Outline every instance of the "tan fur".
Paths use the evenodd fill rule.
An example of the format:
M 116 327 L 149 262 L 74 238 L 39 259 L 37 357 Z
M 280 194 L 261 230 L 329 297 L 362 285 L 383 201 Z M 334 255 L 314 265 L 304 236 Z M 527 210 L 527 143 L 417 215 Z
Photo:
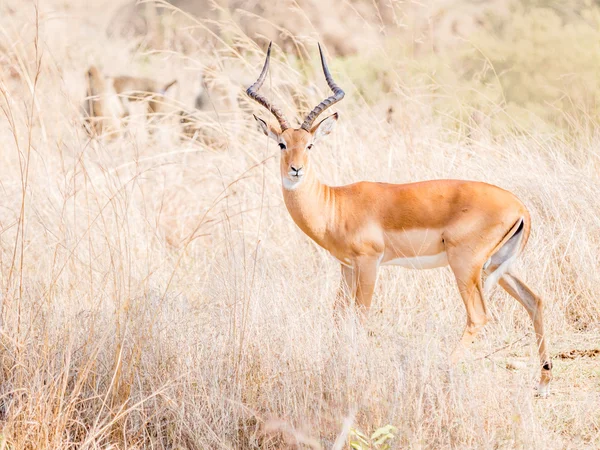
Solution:
M 91 66 L 87 72 L 88 88 L 88 93 L 90 105 L 90 109 L 91 115 L 98 117 L 103 115 L 103 103 L 98 97 L 104 94 L 106 88 L 106 84 L 104 78 L 95 66 Z
M 98 136 L 118 130 L 120 126 L 119 117 L 120 113 L 114 101 L 114 93 L 107 82 L 103 74 L 93 64 L 86 73 L 87 85 L 87 96 L 84 108 L 87 114 L 86 121 L 86 125 L 90 134 Z
M 113 79 L 114 89 L 126 112 L 126 115 L 129 115 L 129 101 L 141 101 L 148 100 L 148 114 L 161 112 L 162 104 L 166 103 L 164 95 L 170 87 L 177 83 L 177 79 L 165 84 L 160 84 L 156 81 L 148 78 L 128 76 L 118 76 Z

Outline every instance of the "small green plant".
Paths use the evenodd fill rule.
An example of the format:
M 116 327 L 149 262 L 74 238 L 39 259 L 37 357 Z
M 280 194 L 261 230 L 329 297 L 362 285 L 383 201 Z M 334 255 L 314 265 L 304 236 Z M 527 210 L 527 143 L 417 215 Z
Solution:
M 354 450 L 389 450 L 391 447 L 390 443 L 394 439 L 397 428 L 389 424 L 375 430 L 370 437 L 355 428 L 351 428 L 350 433 L 350 448 Z

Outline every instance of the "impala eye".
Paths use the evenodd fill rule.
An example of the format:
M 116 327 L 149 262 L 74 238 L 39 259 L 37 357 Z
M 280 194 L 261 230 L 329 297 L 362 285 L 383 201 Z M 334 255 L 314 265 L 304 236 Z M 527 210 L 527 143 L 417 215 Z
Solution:
M 313 146 L 313 144 L 309 144 L 307 147 L 308 150 L 311 150 Z
M 286 149 L 286 145 L 283 143 L 279 143 L 279 146 L 281 150 L 285 150 Z

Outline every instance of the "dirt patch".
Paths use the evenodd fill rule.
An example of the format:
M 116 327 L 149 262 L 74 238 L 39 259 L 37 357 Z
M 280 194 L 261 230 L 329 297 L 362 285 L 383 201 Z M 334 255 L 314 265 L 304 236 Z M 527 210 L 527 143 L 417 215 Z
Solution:
M 580 350 L 575 349 L 557 354 L 556 357 L 560 359 L 567 359 L 588 358 L 600 358 L 600 349 L 596 349 Z

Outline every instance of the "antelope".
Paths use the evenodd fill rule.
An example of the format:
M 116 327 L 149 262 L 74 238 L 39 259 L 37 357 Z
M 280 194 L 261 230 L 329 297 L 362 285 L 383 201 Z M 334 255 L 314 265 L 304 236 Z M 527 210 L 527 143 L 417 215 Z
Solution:
M 87 83 L 87 97 L 85 107 L 87 115 L 86 119 L 88 131 L 92 134 L 100 135 L 107 131 L 115 132 L 121 129 L 122 119 L 130 115 L 130 102 L 147 101 L 147 114 L 159 113 L 167 115 L 179 115 L 183 113 L 174 102 L 168 101 L 165 95 L 170 88 L 177 83 L 177 79 L 162 85 L 152 79 L 128 76 L 107 77 L 99 71 L 97 67 L 91 65 L 86 73 Z
M 164 96 L 169 89 L 178 82 L 174 80 L 162 86 L 154 80 L 148 78 L 128 76 L 116 76 L 113 81 L 114 90 L 119 97 L 125 111 L 125 115 L 129 115 L 129 101 L 141 101 L 148 100 L 148 113 L 156 113 L 161 112 L 161 107 L 164 102 Z
M 404 184 L 393 184 L 363 181 L 345 186 L 329 186 L 319 181 L 311 157 L 315 145 L 332 132 L 338 119 L 337 112 L 314 124 L 315 120 L 327 109 L 344 98 L 345 93 L 333 80 L 320 45 L 319 49 L 321 62 L 326 81 L 333 94 L 317 105 L 307 116 L 299 128 L 292 128 L 280 109 L 258 93 L 265 80 L 269 67 L 271 48 L 270 43 L 262 70 L 256 82 L 247 89 L 247 95 L 271 112 L 279 124 L 279 128 L 254 115 L 260 130 L 279 145 L 281 150 L 280 169 L 284 202 L 293 220 L 302 231 L 339 261 L 341 266 L 341 281 L 336 298 L 336 307 L 345 308 L 352 300 L 364 317 L 371 304 L 379 268 L 383 265 L 396 265 L 407 268 L 424 269 L 450 266 L 466 309 L 466 325 L 459 342 L 450 359 L 453 364 L 462 358 L 488 320 L 485 295 L 497 283 L 509 294 L 524 306 L 533 322 L 541 365 L 541 376 L 537 391 L 540 397 L 547 397 L 552 376 L 552 364 L 546 344 L 543 319 L 543 302 L 514 272 L 512 264 L 522 252 L 529 237 L 531 226 L 530 214 L 524 204 L 513 194 L 496 186 L 481 182 L 451 179 L 426 181 Z

